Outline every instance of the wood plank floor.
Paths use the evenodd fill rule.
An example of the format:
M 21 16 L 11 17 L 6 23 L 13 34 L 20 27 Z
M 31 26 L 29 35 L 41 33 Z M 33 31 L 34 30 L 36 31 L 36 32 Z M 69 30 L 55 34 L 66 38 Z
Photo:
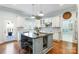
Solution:
M 5 44 L 0 44 L 0 54 L 19 54 L 19 46 L 17 41 L 11 41 L 13 42 L 3 43 Z
M 53 49 L 48 52 L 48 54 L 77 54 L 77 44 L 75 43 L 66 42 L 62 41 L 56 41 L 58 40 L 52 42 L 54 43 L 51 45 L 53 45 Z
M 73 44 L 68 42 L 58 41 L 57 40 L 52 42 L 54 43 L 51 45 L 53 45 L 53 49 L 48 52 L 48 54 L 76 54 L 77 52 L 77 44 Z M 21 52 L 19 45 L 17 41 L 13 41 L 15 42 L 4 43 L 6 44 L 0 44 L 0 54 L 20 54 L 20 50 Z M 72 48 L 71 46 L 72 44 Z

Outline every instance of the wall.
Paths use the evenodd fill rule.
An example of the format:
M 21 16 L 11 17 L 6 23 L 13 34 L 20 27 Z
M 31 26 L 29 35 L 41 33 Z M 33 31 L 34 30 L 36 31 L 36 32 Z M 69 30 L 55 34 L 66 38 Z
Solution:
M 3 18 L 0 18 L 0 44 L 2 41 L 3 40 L 4 40 L 3 36 L 2 32 L 3 34 L 3 28 L 4 24 L 3 26 L 3 20 L 1 20 Z

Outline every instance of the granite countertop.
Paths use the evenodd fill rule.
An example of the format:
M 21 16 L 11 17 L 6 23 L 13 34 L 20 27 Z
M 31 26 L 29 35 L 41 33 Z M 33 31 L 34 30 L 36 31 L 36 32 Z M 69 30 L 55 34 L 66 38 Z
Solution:
M 33 39 L 35 39 L 46 36 L 48 34 L 43 34 L 39 33 L 39 35 L 33 34 L 22 33 L 22 35 L 29 37 Z

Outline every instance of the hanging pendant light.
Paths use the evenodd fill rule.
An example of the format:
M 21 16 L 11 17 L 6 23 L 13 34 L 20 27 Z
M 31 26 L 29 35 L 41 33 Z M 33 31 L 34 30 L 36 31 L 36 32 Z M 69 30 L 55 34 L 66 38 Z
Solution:
M 39 5 L 39 10 L 40 8 L 38 15 L 39 16 L 41 17 L 44 16 L 43 9 L 41 5 Z
M 40 16 L 44 16 L 44 15 L 43 11 L 39 11 L 41 12 L 37 15 Z
M 36 17 L 33 15 L 30 17 L 33 19 Z

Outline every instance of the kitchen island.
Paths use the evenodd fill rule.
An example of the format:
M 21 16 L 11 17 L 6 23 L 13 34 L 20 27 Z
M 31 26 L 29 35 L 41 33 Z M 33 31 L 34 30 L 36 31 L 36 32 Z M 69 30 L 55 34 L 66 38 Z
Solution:
M 47 53 L 51 48 L 52 50 L 52 45 L 53 37 L 53 33 L 51 34 L 40 34 L 39 32 L 39 35 L 26 33 L 27 32 L 23 32 L 21 35 L 21 48 L 26 50 L 26 52 L 24 53 L 29 54 L 43 54 Z

